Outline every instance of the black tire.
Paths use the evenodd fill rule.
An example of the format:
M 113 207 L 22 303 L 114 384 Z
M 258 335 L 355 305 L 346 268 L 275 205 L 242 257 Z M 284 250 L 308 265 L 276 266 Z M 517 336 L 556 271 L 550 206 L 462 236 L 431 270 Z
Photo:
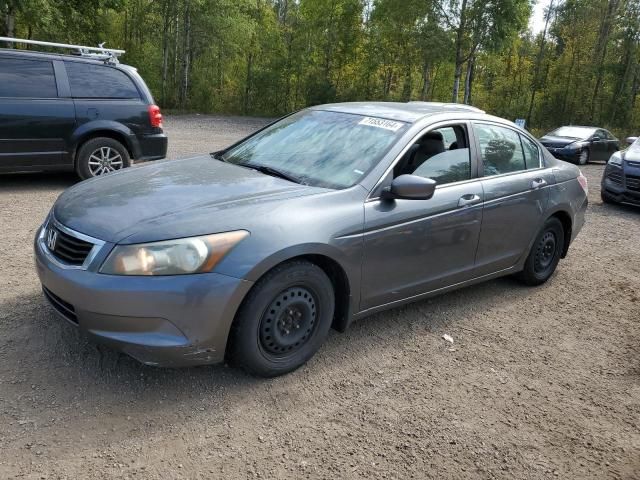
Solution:
M 563 251 L 565 235 L 562 223 L 557 218 L 553 217 L 546 221 L 536 238 L 525 264 L 523 271 L 515 276 L 526 285 L 535 286 L 543 284 L 552 276 L 555 271 Z
M 258 281 L 247 296 L 238 312 L 230 333 L 230 341 L 227 358 L 232 365 L 239 366 L 251 374 L 263 377 L 274 377 L 288 373 L 300 367 L 312 357 L 324 342 L 332 323 L 335 306 L 335 297 L 332 283 L 322 269 L 308 261 L 291 261 L 276 267 Z
M 585 165 L 589 163 L 590 159 L 590 151 L 587 147 L 585 149 L 581 151 L 578 157 L 577 164 L 580 165 Z
M 129 154 L 124 145 L 114 139 L 106 137 L 97 137 L 89 140 L 82 145 L 78 151 L 76 159 L 76 172 L 83 180 L 129 167 L 131 163 Z

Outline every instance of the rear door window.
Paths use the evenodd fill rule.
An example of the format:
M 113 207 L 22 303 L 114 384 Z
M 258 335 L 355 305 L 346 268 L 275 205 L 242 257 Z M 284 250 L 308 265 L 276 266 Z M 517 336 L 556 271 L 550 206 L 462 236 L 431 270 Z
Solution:
M 536 144 L 526 137 L 522 135 L 520 135 L 522 142 L 523 149 L 525 158 L 526 168 L 529 169 L 533 169 L 540 168 L 540 157 L 539 150 Z
M 14 59 L 2 58 L 0 61 L 0 97 L 37 98 L 54 98 L 58 96 L 54 72 L 52 63 L 48 61 L 20 59 Z
M 505 127 L 489 124 L 475 124 L 474 129 L 480 145 L 481 155 L 483 163 L 484 177 L 526 170 L 525 169 L 525 158 L 519 134 L 513 130 Z
M 76 98 L 83 98 L 136 99 L 140 98 L 139 92 L 131 79 L 123 72 L 113 67 L 108 66 L 76 62 L 65 62 L 65 64 L 70 84 L 72 96 Z

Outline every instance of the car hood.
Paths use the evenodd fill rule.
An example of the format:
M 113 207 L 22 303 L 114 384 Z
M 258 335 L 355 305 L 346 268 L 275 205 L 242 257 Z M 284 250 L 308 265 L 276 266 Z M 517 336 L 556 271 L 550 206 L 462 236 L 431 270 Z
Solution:
M 635 145 L 630 147 L 623 152 L 624 158 L 624 160 L 632 162 L 640 162 L 640 146 L 635 146 Z
M 565 137 L 560 137 L 549 135 L 545 135 L 539 140 L 543 145 L 548 147 L 559 148 L 567 146 L 576 142 L 585 141 L 584 139 L 573 138 Z
M 135 243 L 214 233 L 239 228 L 249 229 L 252 215 L 264 214 L 278 202 L 285 202 L 297 197 L 326 192 L 325 189 L 301 185 L 245 168 L 215 160 L 208 155 L 189 159 L 158 162 L 130 169 L 82 182 L 64 192 L 54 206 L 54 218 L 64 225 L 83 234 L 112 243 Z

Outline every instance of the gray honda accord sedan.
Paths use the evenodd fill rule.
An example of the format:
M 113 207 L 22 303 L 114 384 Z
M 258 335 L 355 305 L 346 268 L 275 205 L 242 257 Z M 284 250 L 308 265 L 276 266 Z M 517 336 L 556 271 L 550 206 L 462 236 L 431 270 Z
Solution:
M 60 315 L 96 340 L 110 345 L 151 366 L 183 366 L 228 361 L 256 375 L 273 376 L 290 372 L 310 359 L 323 343 L 331 327 L 342 332 L 354 320 L 379 311 L 500 276 L 514 274 L 527 285 L 539 285 L 549 279 L 583 225 L 587 201 L 587 182 L 577 167 L 553 158 L 533 137 L 510 122 L 462 105 L 415 102 L 407 103 L 351 103 L 317 106 L 289 115 L 224 150 L 195 158 L 155 163 L 82 182 L 62 193 L 35 237 L 36 266 L 46 299 Z

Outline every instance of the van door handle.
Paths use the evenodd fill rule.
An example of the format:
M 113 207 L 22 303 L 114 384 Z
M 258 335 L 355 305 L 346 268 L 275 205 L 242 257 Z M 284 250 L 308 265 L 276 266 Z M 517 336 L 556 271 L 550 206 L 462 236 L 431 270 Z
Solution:
M 478 203 L 482 200 L 480 196 L 476 194 L 467 194 L 465 195 L 464 195 L 460 198 L 458 203 L 458 207 L 465 207 L 473 205 Z
M 531 183 L 531 188 L 534 189 L 538 189 L 543 187 L 547 185 L 547 181 L 545 179 L 541 178 L 536 178 L 538 179 L 534 179 Z

